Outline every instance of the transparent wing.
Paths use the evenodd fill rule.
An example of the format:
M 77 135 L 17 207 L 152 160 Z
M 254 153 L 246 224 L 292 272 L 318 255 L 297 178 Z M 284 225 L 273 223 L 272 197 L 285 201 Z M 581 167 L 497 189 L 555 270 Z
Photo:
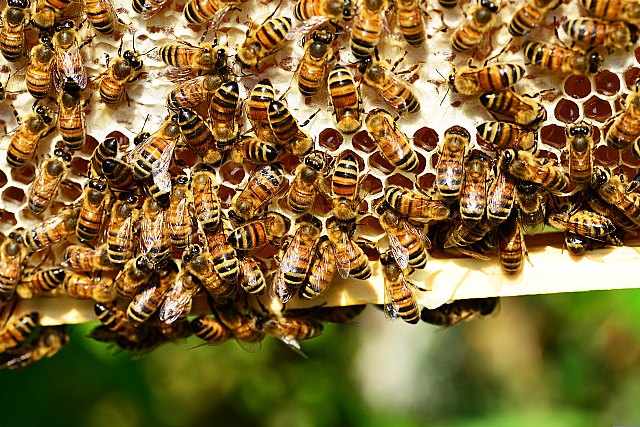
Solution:
M 173 154 L 177 143 L 177 139 L 174 140 L 163 152 L 159 159 L 152 163 L 152 175 L 154 183 L 162 190 L 168 192 L 171 190 L 171 178 L 169 172 L 169 167 L 173 158 Z
M 160 211 L 154 218 L 145 218 L 144 216 L 141 222 L 141 233 L 140 240 L 142 248 L 142 252 L 146 254 L 153 248 L 155 247 L 155 242 L 165 234 L 164 230 L 165 224 L 165 215 L 164 211 Z
M 189 202 L 186 198 L 181 200 L 176 204 L 171 204 L 170 209 L 174 210 L 174 216 L 178 218 L 184 218 L 189 222 L 188 210 L 188 206 Z M 172 233 L 176 235 L 180 234 L 182 230 L 180 229 L 182 228 L 181 224 L 177 224 L 171 221 L 168 221 L 169 228 Z
M 396 319 L 399 316 L 400 308 L 396 301 L 394 297 L 394 289 L 393 291 L 394 284 L 385 279 L 384 294 L 384 312 L 387 319 L 390 320 Z
M 151 18 L 161 11 L 171 0 L 155 0 L 151 1 L 149 0 L 145 0 L 143 6 L 143 10 L 141 13 L 141 17 L 146 20 Z
M 70 79 L 83 89 L 87 86 L 87 75 L 85 66 L 79 51 L 79 46 L 77 38 L 68 49 L 56 48 L 55 85 L 57 90 L 60 91 L 66 79 Z
M 407 268 L 409 259 L 409 251 L 401 243 L 395 234 L 391 232 L 387 232 L 389 243 L 392 253 L 397 264 L 403 269 Z
M 432 246 L 430 239 L 428 237 L 422 230 L 405 220 L 402 221 L 402 226 L 407 232 L 412 234 L 416 237 L 421 240 L 423 245 L 426 249 L 430 249 Z
M 182 313 L 190 311 L 193 297 L 199 288 L 195 287 L 192 289 L 187 289 L 184 285 L 183 279 L 178 277 L 167 294 L 163 303 L 160 309 L 159 315 L 160 321 L 170 324 L 176 321 Z
M 303 22 L 288 32 L 285 37 L 288 40 L 295 40 L 301 38 L 310 33 L 315 29 L 323 25 L 329 21 L 329 17 L 323 16 L 314 16 L 309 19 Z
M 173 82 L 179 82 L 196 77 L 195 74 L 195 69 L 191 66 L 167 66 L 161 75 L 165 77 L 169 80 Z

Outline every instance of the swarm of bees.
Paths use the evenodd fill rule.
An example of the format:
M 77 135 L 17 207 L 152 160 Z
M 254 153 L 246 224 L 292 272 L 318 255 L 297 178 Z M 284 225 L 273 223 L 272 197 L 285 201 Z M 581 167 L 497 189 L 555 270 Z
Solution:
M 564 233 L 566 251 L 577 256 L 604 245 L 620 246 L 640 228 L 639 178 L 596 155 L 601 148 L 621 158 L 640 158 L 640 80 L 633 82 L 618 111 L 604 122 L 585 115 L 569 121 L 554 147 L 545 130 L 554 88 L 540 86 L 537 94 L 518 89 L 537 74 L 566 77 L 599 73 L 610 58 L 632 58 L 640 21 L 640 3 L 575 0 L 571 7 L 557 0 L 496 1 L 338 0 L 299 0 L 292 5 L 272 4 L 264 20 L 250 19 L 245 36 L 235 37 L 234 24 L 259 6 L 243 0 L 189 0 L 180 19 L 202 38 L 173 38 L 142 53 L 135 49 L 144 25 L 172 14 L 167 0 L 133 0 L 128 17 L 109 1 L 8 0 L 1 17 L 0 51 L 11 74 L 1 91 L 1 106 L 15 115 L 16 124 L 4 139 L 3 172 L 26 186 L 19 224 L 7 228 L 0 246 L 0 366 L 14 370 L 53 355 L 69 340 L 64 325 L 41 325 L 42 313 L 15 310 L 24 299 L 61 297 L 91 300 L 100 324 L 89 336 L 130 352 L 148 352 L 162 344 L 194 335 L 213 345 L 233 338 L 244 345 L 258 345 L 265 336 L 273 336 L 300 352 L 300 341 L 321 335 L 324 322 L 349 323 L 364 310 L 365 304 L 329 307 L 322 300 L 338 286 L 355 286 L 377 278 L 384 290 L 381 307 L 388 318 L 447 326 L 494 312 L 498 298 L 454 301 L 435 309 L 422 306 L 420 296 L 431 291 L 430 284 L 411 279 L 416 270 L 428 271 L 431 254 L 477 258 L 479 267 L 495 262 L 508 277 L 521 274 L 528 257 L 524 238 L 551 229 Z M 437 111 L 424 89 L 453 100 L 444 109 L 469 104 L 474 126 L 430 123 Z M 449 64 L 440 80 L 426 79 L 433 39 L 445 40 Z M 435 143 L 429 150 L 409 128 L 424 124 L 438 128 Z M 154 114 L 137 134 L 126 126 L 147 114 L 135 93 L 152 100 Z M 117 47 L 117 56 L 101 64 L 94 44 L 103 41 Z M 27 98 L 32 111 L 21 115 L 13 105 Z M 156 80 L 172 87 L 158 95 Z M 332 141 L 312 129 L 330 130 Z M 304 117 L 305 103 L 317 110 Z M 297 58 L 284 56 L 293 49 L 301 53 Z M 578 10 L 584 16 L 567 16 L 564 12 Z M 96 75 L 90 71 L 99 63 L 104 68 Z

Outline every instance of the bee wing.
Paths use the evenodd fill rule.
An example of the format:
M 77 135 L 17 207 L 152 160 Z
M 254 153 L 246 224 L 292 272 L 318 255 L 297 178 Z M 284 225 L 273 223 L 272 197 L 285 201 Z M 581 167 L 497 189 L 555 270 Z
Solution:
M 328 244 L 322 251 L 316 263 L 316 267 L 311 269 L 311 274 L 317 279 L 316 282 L 323 283 L 331 283 L 331 282 L 336 270 L 335 257 L 332 246 Z M 317 286 L 310 286 L 315 293 L 322 291 Z
M 220 8 L 215 13 L 211 19 L 208 27 L 209 31 L 215 32 L 218 26 L 222 20 L 225 15 L 231 10 L 235 8 L 234 3 Z
M 68 49 L 56 48 L 54 81 L 56 89 L 60 91 L 64 83 L 65 79 L 69 78 L 75 82 L 82 90 L 87 86 L 87 75 L 85 66 L 79 51 L 79 44 L 77 38 Z
M 205 75 L 186 80 L 182 82 L 173 90 L 176 101 L 183 105 L 190 105 L 194 107 L 205 101 L 209 95 L 206 91 L 201 89 L 202 82 L 209 76 Z
M 345 249 L 344 253 L 335 250 L 334 246 L 334 253 L 335 261 L 336 268 L 340 276 L 344 279 L 348 278 L 350 273 L 351 267 L 351 259 L 354 259 L 357 255 L 357 254 L 350 239 L 346 233 L 342 233 L 341 238 L 342 242 L 341 243 Z
M 154 0 L 153 2 L 149 0 L 145 0 L 143 4 L 143 9 L 141 13 L 141 18 L 147 20 L 154 16 L 164 8 L 168 4 L 170 0 Z
M 382 89 L 381 95 L 382 95 L 384 99 L 392 99 L 397 102 L 398 97 L 395 93 L 397 87 L 407 87 L 408 83 L 390 70 L 384 67 L 384 73 L 389 81 L 389 84 L 385 87 L 389 89 Z M 398 110 L 403 110 L 407 108 L 407 101 L 402 101 L 394 108 Z
M 164 212 L 159 212 L 155 218 L 145 218 L 141 221 L 140 240 L 142 252 L 146 254 L 155 246 L 153 242 L 165 235 L 164 227 L 165 229 L 165 216 Z
M 422 230 L 405 220 L 402 223 L 403 228 L 408 232 L 412 234 L 422 241 L 422 243 L 426 249 L 430 249 L 432 246 L 430 239 L 428 237 Z
M 303 22 L 294 28 L 291 29 L 285 36 L 286 40 L 295 40 L 305 36 L 311 32 L 315 29 L 323 25 L 329 21 L 329 17 L 323 16 L 312 16 L 311 18 Z
M 165 77 L 169 80 L 173 82 L 180 82 L 195 77 L 195 69 L 191 66 L 167 66 L 161 75 Z
M 385 317 L 390 321 L 395 319 L 399 316 L 400 308 L 395 299 L 393 293 L 392 285 L 385 278 L 384 295 L 384 309 Z
M 182 279 L 177 279 L 172 286 L 165 299 L 160 309 L 159 317 L 162 322 L 170 324 L 176 321 L 183 312 L 190 311 L 192 301 L 192 297 L 195 292 L 186 290 Z
M 284 271 L 279 268 L 273 276 L 272 282 L 272 286 L 270 290 L 270 296 L 273 298 L 278 298 L 284 304 L 290 300 L 293 295 L 286 285 L 284 281 Z
M 401 243 L 398 239 L 394 233 L 388 232 L 387 234 L 389 242 L 389 245 L 392 251 L 394 258 L 399 266 L 403 269 L 407 268 L 409 259 L 409 251 Z
M 173 158 L 173 153 L 177 143 L 177 139 L 165 149 L 158 160 L 154 161 L 152 164 L 152 175 L 154 183 L 162 190 L 168 192 L 171 190 L 171 178 L 169 172 L 169 167 Z
M 173 204 L 169 207 L 174 211 L 176 217 L 185 218 L 185 223 L 190 223 L 189 219 L 188 210 L 188 205 L 189 201 L 185 198 L 180 200 L 177 204 Z M 172 221 L 169 221 L 168 224 L 170 231 L 175 234 L 180 234 L 182 226 L 182 224 L 178 224 Z

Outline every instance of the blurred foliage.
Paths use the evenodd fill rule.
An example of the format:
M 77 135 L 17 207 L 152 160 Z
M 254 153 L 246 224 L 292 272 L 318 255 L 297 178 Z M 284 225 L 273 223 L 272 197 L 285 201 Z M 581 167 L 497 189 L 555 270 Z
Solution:
M 234 423 L 238 425 L 291 426 L 412 426 L 441 425 L 466 427 L 639 425 L 640 417 L 640 329 L 640 290 L 504 298 L 498 315 L 443 330 L 423 323 L 415 327 L 398 322 L 389 324 L 378 310 L 369 308 L 356 324 L 328 326 L 321 337 L 303 343 L 306 360 L 275 339 L 266 339 L 260 349 L 245 349 L 233 342 L 218 346 L 201 345 L 194 337 L 180 344 L 168 345 L 140 358 L 124 352 L 115 355 L 106 345 L 84 338 L 94 325 L 81 325 L 71 328 L 71 344 L 58 355 L 21 372 L 0 371 L 4 425 L 77 425 L 101 427 L 124 426 L 181 426 Z

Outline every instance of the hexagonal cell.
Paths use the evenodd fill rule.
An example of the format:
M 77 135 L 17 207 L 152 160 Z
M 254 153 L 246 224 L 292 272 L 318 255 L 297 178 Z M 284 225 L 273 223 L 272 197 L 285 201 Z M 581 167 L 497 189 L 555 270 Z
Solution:
M 597 163 L 606 166 L 611 166 L 619 163 L 620 159 L 620 152 L 609 147 L 605 145 L 597 146 L 594 151 L 594 155 L 597 160 Z
M 320 132 L 318 141 L 320 146 L 331 151 L 334 151 L 340 148 L 344 140 L 344 139 L 341 133 L 335 129 L 331 128 L 327 128 Z
M 395 167 L 386 160 L 379 152 L 375 152 L 374 154 L 369 157 L 369 165 L 374 168 L 378 170 L 384 174 L 389 174 L 395 171 Z
M 427 127 L 424 127 L 417 129 L 413 136 L 413 141 L 415 146 L 423 149 L 426 151 L 431 151 L 435 149 L 438 145 L 439 137 L 437 133 L 434 129 Z
M 88 135 L 87 134 L 85 143 L 81 150 L 81 153 L 88 155 L 92 154 L 99 143 L 95 138 L 90 135 Z
M 372 138 L 371 138 L 366 130 L 361 130 L 355 134 L 352 138 L 352 143 L 354 148 L 365 153 L 371 153 L 377 149 L 377 145 Z
M 562 99 L 558 101 L 554 110 L 554 114 L 557 119 L 565 123 L 573 123 L 579 118 L 580 114 L 579 106 L 574 102 L 570 100 L 566 99 Z
M 89 167 L 90 160 L 86 159 L 76 156 L 74 156 L 71 162 L 71 173 L 78 177 L 86 177 Z
M 2 191 L 2 199 L 5 203 L 13 205 L 18 206 L 22 205 L 26 199 L 25 192 L 21 189 L 13 186 L 9 186 Z
M 3 209 L 1 210 L 0 211 L 0 222 L 4 227 L 4 229 L 11 228 L 17 225 L 17 221 L 15 216 L 13 213 Z
M 431 173 L 426 173 L 428 174 L 423 175 L 418 178 L 418 187 L 424 191 L 428 191 L 434 188 L 435 180 L 435 175 Z
M 540 138 L 542 142 L 555 148 L 560 149 L 564 148 L 566 145 L 566 141 L 565 128 L 554 124 L 552 124 L 543 127 L 540 131 Z
M 394 174 L 386 179 L 385 183 L 388 185 L 395 185 L 403 187 L 409 189 L 413 189 L 413 181 L 410 179 L 401 174 Z
M 363 235 L 369 238 L 376 238 L 381 236 L 384 234 L 384 230 L 381 226 L 378 218 L 372 215 L 368 215 L 358 220 L 358 231 Z
M 7 184 L 8 180 L 8 179 L 5 173 L 1 170 L 0 171 L 0 188 L 4 187 Z
M 636 157 L 633 153 L 631 149 L 627 149 L 627 150 L 622 151 L 622 160 L 626 165 L 637 168 L 640 167 L 640 158 Z
M 583 107 L 585 117 L 602 123 L 606 121 L 613 114 L 612 109 L 610 102 L 602 99 L 594 95 L 584 102 Z
M 368 194 L 374 195 L 378 194 L 382 192 L 383 188 L 382 182 L 377 178 L 371 174 L 367 174 L 362 182 L 364 186 L 368 187 Z
M 228 208 L 231 206 L 231 202 L 235 194 L 235 190 L 225 185 L 221 185 L 218 189 L 218 197 L 220 201 L 224 208 Z
M 68 202 L 73 202 L 80 198 L 81 194 L 82 196 L 83 189 L 81 185 L 72 181 L 63 181 L 59 188 L 59 194 L 57 198 L 63 199 Z
M 607 70 L 605 70 L 594 75 L 595 84 L 597 93 L 604 95 L 611 96 L 616 95 L 620 90 L 620 80 L 617 74 L 615 74 Z
M 584 75 L 572 75 L 567 78 L 564 84 L 564 90 L 566 94 L 575 99 L 579 99 L 584 98 L 590 94 L 591 90 L 591 83 L 588 77 Z
M 200 161 L 199 157 L 192 149 L 188 148 L 176 148 L 175 153 L 176 162 L 185 164 L 186 166 L 190 168 L 196 165 Z
M 295 155 L 290 153 L 283 154 L 285 155 L 280 155 L 278 159 L 283 165 L 286 172 L 290 174 L 294 173 L 294 172 L 297 167 L 301 162 L 301 158 Z M 221 169 L 227 165 L 225 164 Z M 242 165 L 239 166 L 242 167 Z M 232 162 L 227 162 L 230 163 Z
M 241 164 L 233 162 L 226 162 L 220 169 L 220 174 L 224 182 L 228 184 L 236 185 L 242 182 L 245 176 L 245 171 Z
M 36 172 L 35 167 L 31 163 L 21 169 L 11 168 L 11 177 L 14 182 L 18 182 L 26 185 L 31 183 L 35 177 Z

